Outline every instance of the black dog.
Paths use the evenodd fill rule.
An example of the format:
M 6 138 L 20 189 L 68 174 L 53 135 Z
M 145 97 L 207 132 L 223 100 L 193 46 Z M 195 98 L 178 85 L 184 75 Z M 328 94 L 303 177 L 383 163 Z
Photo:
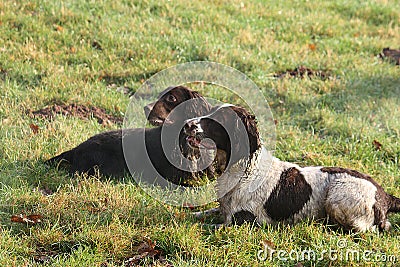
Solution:
M 186 185 L 184 181 L 190 181 L 195 176 L 206 174 L 210 176 L 214 176 L 214 164 L 202 171 L 192 165 L 201 163 L 196 161 L 197 154 L 193 154 L 193 150 L 187 145 L 179 128 L 187 118 L 198 116 L 207 113 L 211 108 L 209 104 L 200 94 L 182 86 L 168 88 L 162 93 L 159 100 L 145 107 L 149 122 L 161 126 L 154 128 L 140 128 L 110 131 L 98 134 L 90 138 L 76 147 L 48 160 L 48 163 L 65 166 L 71 173 L 75 172 L 93 174 L 97 171 L 102 175 L 120 177 L 129 171 L 134 172 L 145 177 L 157 178 L 161 176 L 174 183 Z M 175 145 L 176 150 L 167 152 L 168 156 L 177 157 L 179 162 L 175 162 L 175 166 L 169 161 L 162 148 L 161 133 L 163 128 L 179 133 L 175 136 L 167 136 L 164 142 Z M 174 108 L 190 99 L 190 104 L 184 106 L 180 112 L 171 113 Z M 125 154 L 122 145 L 127 144 Z

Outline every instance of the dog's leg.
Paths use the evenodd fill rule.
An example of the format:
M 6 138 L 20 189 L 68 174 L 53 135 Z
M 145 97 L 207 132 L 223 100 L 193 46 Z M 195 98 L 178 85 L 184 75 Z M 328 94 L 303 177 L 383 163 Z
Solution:
M 202 227 L 205 228 L 212 230 L 214 230 L 214 231 L 219 229 L 221 228 L 226 224 L 201 224 Z
M 204 211 L 194 212 L 191 213 L 195 218 L 200 219 L 207 216 L 219 214 L 220 212 L 220 211 L 219 207 L 215 208 L 212 208 Z

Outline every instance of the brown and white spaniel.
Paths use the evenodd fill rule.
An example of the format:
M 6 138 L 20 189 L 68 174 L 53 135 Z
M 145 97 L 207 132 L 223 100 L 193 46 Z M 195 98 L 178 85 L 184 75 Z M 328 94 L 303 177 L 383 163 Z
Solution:
M 385 192 L 383 188 L 369 176 L 354 170 L 337 167 L 301 167 L 296 164 L 282 161 L 274 157 L 261 144 L 256 122 L 254 116 L 242 108 L 229 105 L 224 105 L 213 109 L 209 115 L 191 119 L 186 122 L 185 129 L 187 142 L 194 148 L 201 148 L 204 142 L 210 143 L 210 139 L 214 141 L 217 147 L 228 152 L 229 163 L 227 169 L 217 180 L 217 190 L 218 200 L 225 224 L 251 222 L 259 224 L 272 224 L 280 222 L 292 224 L 305 219 L 328 219 L 346 229 L 361 232 L 377 229 L 382 230 L 387 230 L 391 227 L 387 217 L 388 212 L 400 212 L 400 199 Z

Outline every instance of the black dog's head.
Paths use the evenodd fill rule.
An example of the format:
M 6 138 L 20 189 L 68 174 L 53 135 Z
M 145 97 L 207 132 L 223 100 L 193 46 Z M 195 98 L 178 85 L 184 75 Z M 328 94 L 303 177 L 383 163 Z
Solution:
M 245 157 L 250 157 L 261 147 L 261 143 L 256 121 L 255 116 L 249 113 L 246 109 L 231 105 L 224 105 L 213 108 L 208 115 L 187 120 L 184 129 L 186 135 L 186 139 L 190 146 L 197 148 L 201 148 L 206 149 L 211 146 L 208 138 L 215 142 L 216 147 L 226 152 L 230 161 L 229 164 L 232 164 Z
M 174 108 L 187 101 L 192 99 L 196 99 L 187 103 L 189 104 L 182 107 L 182 109 L 174 115 L 174 120 L 179 120 L 183 121 L 186 119 L 199 116 L 199 115 L 207 113 L 211 108 L 210 104 L 197 92 L 190 89 L 184 86 L 178 86 L 174 87 L 168 87 L 167 89 L 160 93 L 159 99 L 155 102 L 149 104 L 144 107 L 145 114 L 148 120 L 151 124 L 155 126 L 159 126 L 163 124 L 170 114 Z

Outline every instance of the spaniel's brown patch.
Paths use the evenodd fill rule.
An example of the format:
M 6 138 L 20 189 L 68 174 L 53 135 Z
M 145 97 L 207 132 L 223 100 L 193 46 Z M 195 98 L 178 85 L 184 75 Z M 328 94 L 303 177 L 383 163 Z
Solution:
M 312 193 L 312 189 L 298 169 L 293 167 L 288 169 L 287 169 L 281 174 L 279 182 L 273 190 L 266 202 L 265 201 L 264 207 L 268 215 L 274 220 L 278 221 L 282 221 L 288 219 L 292 216 L 300 211 L 309 200 Z

